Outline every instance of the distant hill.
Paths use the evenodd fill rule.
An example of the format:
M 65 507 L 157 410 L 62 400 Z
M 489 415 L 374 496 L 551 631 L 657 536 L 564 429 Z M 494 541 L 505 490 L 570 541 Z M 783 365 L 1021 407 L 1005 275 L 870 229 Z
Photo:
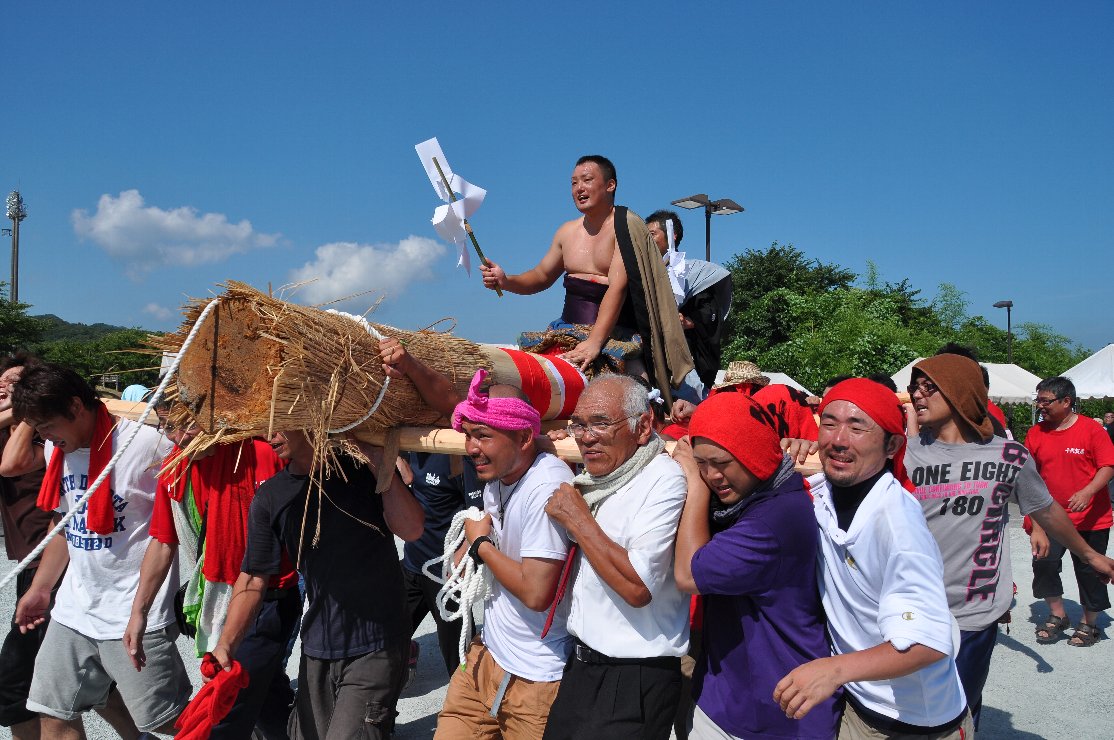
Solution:
M 49 342 L 63 340 L 69 340 L 81 342 L 94 341 L 109 334 L 134 328 L 111 325 L 103 323 L 86 324 L 69 322 L 53 314 L 46 314 L 32 317 L 41 321 L 45 328 L 39 342 Z

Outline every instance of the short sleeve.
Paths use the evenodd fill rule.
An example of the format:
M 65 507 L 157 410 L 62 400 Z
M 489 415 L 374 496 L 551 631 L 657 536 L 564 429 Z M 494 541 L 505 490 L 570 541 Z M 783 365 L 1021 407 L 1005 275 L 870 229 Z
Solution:
M 282 545 L 278 533 L 275 529 L 271 507 L 271 498 L 268 494 L 266 482 L 251 502 L 249 513 L 246 549 L 241 571 L 253 575 L 276 575 L 284 572 L 282 560 Z
M 545 506 L 553 492 L 564 482 L 553 476 L 547 476 L 544 480 L 529 491 L 522 514 L 522 530 L 520 542 L 525 544 L 520 551 L 520 557 L 527 557 L 563 560 L 567 555 L 569 539 L 565 530 L 553 521 L 545 511 Z
M 172 503 L 162 475 L 160 475 L 156 489 L 149 530 L 151 537 L 163 544 L 175 545 L 179 543 L 171 509 Z
M 911 497 L 879 519 L 880 525 L 890 527 L 883 537 L 888 540 L 889 556 L 884 564 L 883 582 L 879 600 L 878 626 L 883 638 L 899 650 L 906 650 L 914 644 L 921 644 L 948 655 L 953 651 L 952 619 L 943 583 L 943 567 L 937 544 L 928 529 L 919 504 Z
M 1114 466 L 1114 442 L 1111 441 L 1110 436 L 1102 426 L 1096 423 L 1094 428 L 1091 432 L 1095 453 L 1095 463 L 1098 468 Z
M 1039 473 L 1033 457 L 1028 457 L 1022 465 L 1018 474 L 1014 489 L 1020 511 L 1024 515 L 1046 508 L 1055 502 Z
M 658 475 L 650 483 L 651 489 L 647 490 L 645 502 L 634 515 L 629 531 L 636 533 L 627 544 L 629 560 L 640 578 L 652 594 L 659 592 L 673 572 L 673 562 L 674 548 L 678 525 L 687 492 L 687 485 L 684 475 L 672 460 L 663 458 L 676 469 L 676 474 L 667 473 Z
M 694 554 L 691 565 L 692 575 L 700 594 L 732 595 L 753 594 L 769 590 L 777 574 L 778 558 L 781 547 L 777 539 L 763 522 L 743 519 L 728 529 L 716 534 Z

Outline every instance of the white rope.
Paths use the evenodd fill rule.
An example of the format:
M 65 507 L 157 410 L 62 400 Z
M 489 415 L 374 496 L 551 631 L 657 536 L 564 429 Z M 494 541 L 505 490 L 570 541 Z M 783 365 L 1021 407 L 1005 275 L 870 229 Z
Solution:
M 436 605 L 442 619 L 446 621 L 461 619 L 462 624 L 458 649 L 461 666 L 465 663 L 466 648 L 471 638 L 473 614 L 472 609 L 474 603 L 486 600 L 491 593 L 492 579 L 489 569 L 476 563 L 466 553 L 458 564 L 453 564 L 454 555 L 466 540 L 464 530 L 464 519 L 479 521 L 486 515 L 475 506 L 454 515 L 446 537 L 443 555 L 426 562 L 421 569 L 424 574 L 444 584 L 436 596 Z M 435 576 L 428 569 L 439 561 L 442 565 L 442 578 Z M 494 530 L 488 535 L 497 549 L 498 539 Z M 453 612 L 450 602 L 456 602 L 457 608 Z
M 214 298 L 206 307 L 199 316 L 160 384 L 148 400 L 147 405 L 128 437 L 118 448 L 99 476 L 86 490 L 95 491 L 110 474 L 118 461 L 142 428 L 146 419 L 159 401 L 171 379 L 175 374 L 186 351 L 194 340 L 201 326 L 213 308 L 217 306 L 219 299 Z M 32 551 L 31 553 L 0 581 L 0 590 L 6 586 L 41 555 L 52 538 L 58 534 L 82 509 L 80 505 L 72 508 L 54 527 Z
M 385 376 L 383 384 L 377 397 L 370 409 L 364 416 L 352 423 L 336 429 L 326 430 L 330 434 L 334 434 L 346 432 L 362 424 L 376 412 L 382 401 L 389 385 L 390 376 Z M 378 341 L 387 338 L 362 317 L 333 309 L 329 309 L 325 312 L 348 318 L 360 324 Z

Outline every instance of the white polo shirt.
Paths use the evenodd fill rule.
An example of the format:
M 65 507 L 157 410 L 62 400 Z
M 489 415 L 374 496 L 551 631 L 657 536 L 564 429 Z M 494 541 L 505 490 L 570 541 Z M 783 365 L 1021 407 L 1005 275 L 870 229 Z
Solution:
M 920 504 L 886 472 L 861 503 L 848 532 L 840 529 L 828 482 L 822 473 L 809 478 L 820 535 L 821 554 L 818 566 L 820 589 L 834 655 L 866 650 L 887 641 L 900 651 L 919 643 L 951 657 L 935 662 L 907 676 L 886 680 L 845 683 L 845 688 L 866 708 L 908 724 L 930 727 L 951 721 L 965 709 L 966 700 L 954 662 L 959 645 L 959 629 L 948 607 L 943 580 L 943 563 L 936 543 L 928 529 Z
M 601 579 L 582 552 L 577 555 L 577 570 L 571 592 L 571 609 L 568 621 L 568 631 L 592 649 L 615 658 L 641 658 L 684 655 L 688 650 L 690 597 L 678 590 L 674 576 L 674 544 L 680 517 L 687 493 L 687 483 L 681 468 L 667 454 L 657 456 L 635 477 L 601 504 L 596 519 L 604 533 L 627 551 L 631 564 L 652 595 L 649 605 L 638 608 L 629 605 Z

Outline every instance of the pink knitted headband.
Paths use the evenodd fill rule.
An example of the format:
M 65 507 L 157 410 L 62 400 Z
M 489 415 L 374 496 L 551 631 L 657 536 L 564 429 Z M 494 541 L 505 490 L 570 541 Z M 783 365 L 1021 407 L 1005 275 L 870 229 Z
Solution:
M 495 429 L 506 430 L 531 429 L 535 435 L 541 434 L 541 421 L 539 412 L 528 403 L 517 398 L 490 398 L 486 392 L 481 391 L 481 385 L 488 376 L 488 372 L 481 368 L 476 373 L 471 382 L 467 399 L 457 404 L 452 415 L 452 428 L 457 431 L 462 431 L 461 420 L 466 419 L 472 423 L 483 424 Z

